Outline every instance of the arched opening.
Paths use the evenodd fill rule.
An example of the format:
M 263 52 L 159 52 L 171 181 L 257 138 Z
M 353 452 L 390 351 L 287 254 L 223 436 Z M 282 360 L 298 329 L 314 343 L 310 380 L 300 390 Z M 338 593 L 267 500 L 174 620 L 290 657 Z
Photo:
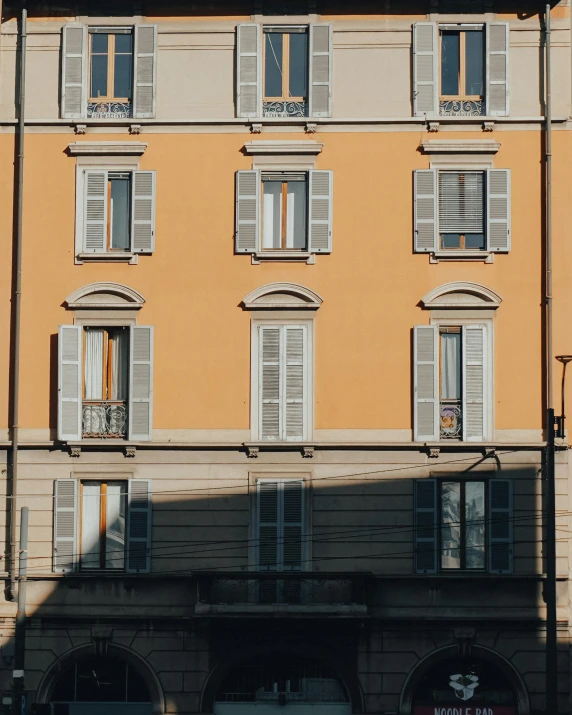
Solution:
M 317 660 L 286 657 L 258 657 L 231 670 L 222 679 L 214 699 L 213 715 L 274 715 L 279 712 L 283 715 L 306 715 L 323 713 L 329 715 L 351 715 L 352 709 L 350 698 L 345 685 L 341 679 L 331 668 Z

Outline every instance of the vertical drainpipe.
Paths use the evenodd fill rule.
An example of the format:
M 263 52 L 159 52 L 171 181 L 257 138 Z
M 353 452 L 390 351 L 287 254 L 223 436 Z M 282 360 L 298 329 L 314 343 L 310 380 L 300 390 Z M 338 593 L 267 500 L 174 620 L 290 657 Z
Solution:
M 546 409 L 553 409 L 553 372 L 552 365 L 553 355 L 552 340 L 553 336 L 552 325 L 552 224 L 552 113 L 551 90 L 551 37 L 550 16 L 551 6 L 547 3 L 545 13 L 545 51 L 546 57 L 545 72 L 546 76 L 545 139 L 546 196 L 545 201 L 545 231 L 546 235 L 545 256 L 546 265 L 545 286 L 545 303 L 546 309 L 545 318 L 546 402 Z M 552 424 L 546 426 L 552 429 Z
M 18 176 L 16 218 L 16 237 L 14 251 L 14 261 L 15 275 L 13 299 L 14 303 L 13 316 L 13 363 L 11 373 L 12 414 L 11 484 L 10 523 L 10 578 L 9 594 L 10 600 L 14 599 L 16 575 L 16 533 L 19 427 L 19 384 L 22 270 L 22 238 L 23 216 L 25 111 L 25 82 L 27 23 L 27 10 L 24 2 L 22 7 L 19 37 L 20 45 L 20 69 L 18 85 L 18 114 L 17 169 Z

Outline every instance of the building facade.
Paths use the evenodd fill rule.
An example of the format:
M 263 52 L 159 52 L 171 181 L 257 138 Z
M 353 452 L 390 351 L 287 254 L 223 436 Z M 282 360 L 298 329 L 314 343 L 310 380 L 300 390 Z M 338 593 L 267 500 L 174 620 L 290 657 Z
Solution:
M 0 39 L 0 292 L 0 367 L 6 590 L 0 607 L 3 707 L 8 708 L 13 684 L 19 509 L 29 507 L 24 687 L 28 711 L 64 715 L 140 713 L 284 714 L 523 715 L 545 712 L 545 624 L 543 523 L 546 378 L 544 251 L 547 210 L 553 231 L 554 356 L 569 352 L 572 252 L 567 238 L 572 202 L 572 62 L 569 0 L 551 3 L 552 207 L 546 197 L 547 15 L 534 3 L 495 0 L 359 3 L 351 8 L 329 2 L 124 2 L 30 3 L 23 51 L 21 5 L 4 3 Z M 559 710 L 570 713 L 570 474 L 566 441 L 557 448 Z M 19 200 L 23 201 L 21 319 L 15 315 Z M 23 175 L 18 174 L 19 121 L 25 125 Z M 25 103 L 20 98 L 21 66 L 25 67 Z M 558 367 L 552 399 L 561 400 Z M 19 443 L 14 447 L 15 401 Z

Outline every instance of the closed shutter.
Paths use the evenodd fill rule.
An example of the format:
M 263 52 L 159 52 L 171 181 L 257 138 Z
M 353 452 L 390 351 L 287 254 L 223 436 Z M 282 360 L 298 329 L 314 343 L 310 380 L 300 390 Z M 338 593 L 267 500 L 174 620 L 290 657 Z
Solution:
M 310 66 L 309 71 L 310 81 L 309 104 L 309 117 L 331 117 L 332 93 L 332 26 L 328 24 L 311 24 L 310 29 Z
M 413 27 L 413 107 L 415 116 L 434 116 L 438 114 L 438 31 L 436 23 L 415 23 Z
M 415 572 L 420 573 L 436 573 L 437 567 L 437 481 L 433 479 L 418 479 L 414 481 L 415 519 Z
M 106 251 L 107 228 L 107 215 L 108 211 L 107 200 L 108 176 L 107 171 L 85 171 L 84 178 L 84 245 L 83 249 L 85 252 L 102 253 Z
M 242 24 L 237 26 L 237 49 L 236 66 L 237 95 L 236 100 L 238 117 L 261 117 L 261 27 L 256 24 Z
M 481 441 L 485 439 L 487 432 L 485 402 L 486 372 L 485 335 L 485 328 L 481 325 L 468 325 L 463 327 L 463 441 Z
M 86 27 L 79 25 L 69 24 L 62 27 L 62 50 L 61 67 L 62 71 L 61 86 L 61 105 L 60 109 L 62 118 L 76 119 L 85 117 L 87 112 L 87 69 L 86 65 L 87 45 L 87 36 Z
M 293 440 L 303 440 L 305 433 L 305 351 L 305 327 L 290 327 L 286 326 L 283 330 L 285 345 L 285 364 L 283 370 L 284 379 L 283 420 L 285 426 L 283 438 Z
M 151 480 L 131 479 L 128 483 L 128 526 L 127 531 L 128 535 L 127 546 L 128 550 L 127 567 L 127 572 L 149 572 L 151 561 L 151 519 L 152 513 Z
M 258 171 L 236 171 L 235 253 L 253 253 L 259 250 L 260 214 L 260 177 Z
M 434 326 L 415 326 L 414 331 L 414 437 L 414 441 L 437 441 L 439 437 L 439 403 L 438 380 L 438 329 Z
M 513 569 L 513 505 L 512 484 L 509 480 L 497 479 L 492 479 L 488 482 L 489 486 L 489 571 L 493 573 L 512 573 Z
M 281 395 L 280 362 L 281 344 L 280 335 L 281 331 L 279 327 L 264 327 L 260 326 L 259 331 L 260 367 L 259 372 L 259 391 L 260 439 L 277 440 L 281 438 Z
M 132 251 L 138 253 L 152 253 L 155 248 L 155 171 L 133 171 L 132 208 Z
M 487 174 L 487 242 L 489 251 L 508 252 L 511 246 L 511 175 L 509 169 L 488 169 Z
M 309 251 L 317 253 L 329 253 L 332 249 L 332 219 L 333 197 L 333 171 L 319 171 L 311 170 L 309 174 Z
M 437 171 L 433 169 L 427 170 L 418 170 L 414 172 L 414 251 L 419 252 L 429 252 L 437 250 L 438 242 L 438 212 L 437 189 Z
M 283 547 L 282 562 L 284 570 L 302 570 L 302 554 L 303 522 L 303 481 L 289 480 L 282 482 L 283 508 Z
M 77 326 L 60 325 L 58 329 L 58 440 L 80 440 L 82 435 L 82 377 L 81 370 L 82 360 L 81 356 L 82 352 L 81 342 L 82 338 L 81 328 Z
M 509 23 L 487 23 L 486 28 L 487 59 L 486 64 L 486 114 L 490 116 L 507 116 L 509 112 Z
M 133 113 L 135 118 L 154 118 L 156 109 L 156 99 L 157 25 L 136 25 L 135 30 L 134 57 L 134 104 Z
M 130 368 L 129 413 L 129 440 L 135 440 L 146 441 L 151 440 L 152 432 L 153 384 L 153 326 L 130 326 Z
M 53 553 L 53 571 L 61 573 L 72 572 L 76 570 L 78 561 L 77 555 L 78 501 L 77 497 L 78 487 L 76 479 L 55 479 Z
M 259 481 L 258 486 L 258 570 L 277 570 L 279 561 L 278 554 L 278 531 L 279 527 L 278 508 L 278 498 L 279 482 Z

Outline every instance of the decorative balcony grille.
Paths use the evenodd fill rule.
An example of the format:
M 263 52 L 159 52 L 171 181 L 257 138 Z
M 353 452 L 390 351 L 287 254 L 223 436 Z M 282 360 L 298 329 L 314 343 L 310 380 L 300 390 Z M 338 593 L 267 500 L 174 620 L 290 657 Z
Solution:
M 268 117 L 282 118 L 301 117 L 308 117 L 308 105 L 306 101 L 263 101 L 263 116 Z
M 90 401 L 83 401 L 82 421 L 83 420 L 83 438 L 124 438 L 126 435 L 127 419 L 127 410 L 126 403 L 122 401 Z
M 123 119 L 132 117 L 132 102 L 118 102 L 112 101 L 110 102 L 88 102 L 87 114 L 88 118 L 95 119 Z
M 440 408 L 440 439 L 461 439 L 462 433 L 462 406 L 460 401 L 450 401 L 441 401 Z
M 484 100 L 440 100 L 439 112 L 440 116 L 454 116 L 465 117 L 484 116 L 486 112 L 485 104 Z
M 198 576 L 198 602 L 214 605 L 264 604 L 299 605 L 303 606 L 318 605 L 365 605 L 366 600 L 365 577 L 361 575 L 337 575 L 290 572 L 259 572 L 247 574 L 202 574 Z

